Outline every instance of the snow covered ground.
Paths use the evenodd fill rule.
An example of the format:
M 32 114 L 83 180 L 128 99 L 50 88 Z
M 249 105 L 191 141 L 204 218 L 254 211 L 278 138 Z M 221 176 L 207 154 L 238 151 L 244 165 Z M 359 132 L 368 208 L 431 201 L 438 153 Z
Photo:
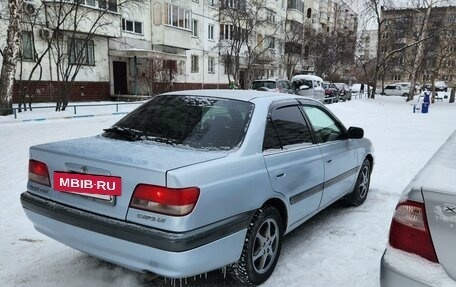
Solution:
M 314 287 L 321 286 L 374 287 L 379 286 L 379 262 L 386 244 L 391 217 L 400 194 L 411 179 L 456 128 L 456 103 L 451 104 L 446 100 L 432 104 L 427 114 L 413 113 L 412 105 L 417 102 L 405 102 L 403 97 L 378 97 L 374 100 L 368 99 L 354 99 L 349 102 L 327 105 L 347 126 L 359 126 L 365 129 L 365 136 L 371 139 L 374 145 L 376 158 L 369 196 L 364 205 L 356 208 L 347 208 L 335 204 L 300 227 L 285 238 L 282 253 L 275 271 L 270 279 L 263 286 L 285 287 L 298 286 Z M 37 109 L 19 114 L 17 120 L 10 116 L 0 118 L 0 187 L 0 229 L 2 242 L 0 246 L 0 286 L 32 286 L 37 287 L 66 286 L 71 287 L 84 286 L 169 286 L 170 282 L 160 278 L 153 280 L 149 277 L 95 259 L 65 246 L 36 232 L 24 214 L 18 198 L 26 187 L 29 146 L 46 142 L 95 135 L 121 118 L 112 105 L 93 108 L 77 108 L 77 119 L 72 109 L 64 113 L 56 113 L 51 110 Z M 237 286 L 231 280 L 222 278 L 221 272 L 208 273 L 208 279 L 189 279 L 188 286 Z M 119 112 L 126 113 L 137 105 L 119 106 Z

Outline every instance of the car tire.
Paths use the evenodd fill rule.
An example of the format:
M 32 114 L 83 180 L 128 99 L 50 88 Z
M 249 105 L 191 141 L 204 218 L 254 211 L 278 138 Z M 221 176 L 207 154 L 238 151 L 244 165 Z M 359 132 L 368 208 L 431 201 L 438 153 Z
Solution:
M 230 266 L 229 273 L 237 280 L 243 284 L 248 286 L 252 286 L 260 284 L 267 280 L 273 272 L 278 260 L 280 253 L 283 233 L 282 220 L 279 211 L 274 207 L 267 205 L 257 210 L 248 228 L 241 256 L 237 263 Z
M 371 171 L 371 164 L 369 160 L 365 159 L 362 164 L 355 184 L 353 191 L 344 197 L 343 200 L 347 205 L 352 206 L 358 206 L 364 203 L 366 199 L 369 190 Z

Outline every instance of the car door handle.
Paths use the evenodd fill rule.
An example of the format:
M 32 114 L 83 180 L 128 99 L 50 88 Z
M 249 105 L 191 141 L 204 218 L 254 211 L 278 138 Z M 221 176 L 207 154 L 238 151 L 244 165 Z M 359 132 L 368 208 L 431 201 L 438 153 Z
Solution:
M 275 172 L 275 177 L 277 178 L 281 178 L 285 176 L 285 171 L 281 170 Z
M 326 160 L 326 164 L 327 162 L 328 164 L 332 162 L 333 159 L 331 158 L 327 158 Z

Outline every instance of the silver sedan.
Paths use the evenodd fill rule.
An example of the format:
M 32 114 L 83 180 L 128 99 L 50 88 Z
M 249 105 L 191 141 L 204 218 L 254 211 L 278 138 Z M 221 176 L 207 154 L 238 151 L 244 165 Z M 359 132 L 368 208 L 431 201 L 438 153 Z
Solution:
M 354 127 L 348 129 L 320 103 L 311 99 L 291 95 L 252 91 L 207 90 L 203 91 L 183 91 L 160 95 L 139 107 L 98 136 L 39 145 L 30 148 L 29 174 L 27 189 L 21 196 L 23 208 L 37 230 L 69 246 L 96 257 L 141 272 L 147 271 L 171 278 L 183 278 L 225 267 L 243 284 L 260 284 L 269 278 L 279 258 L 283 236 L 340 198 L 348 205 L 358 206 L 366 200 L 374 161 L 371 142 L 363 136 L 363 129 Z

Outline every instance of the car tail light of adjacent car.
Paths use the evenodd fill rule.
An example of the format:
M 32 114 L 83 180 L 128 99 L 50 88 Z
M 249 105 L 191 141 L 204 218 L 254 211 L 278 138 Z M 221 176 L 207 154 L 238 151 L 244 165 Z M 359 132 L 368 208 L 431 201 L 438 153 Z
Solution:
M 50 180 L 49 175 L 48 168 L 46 164 L 42 162 L 34 160 L 29 160 L 29 171 L 28 176 L 29 180 L 35 182 L 48 186 L 50 186 Z
M 392 220 L 389 239 L 389 242 L 392 247 L 408 252 L 416 254 L 429 260 L 437 263 L 438 261 L 433 244 L 426 218 L 425 205 L 421 203 L 407 200 L 407 201 L 398 204 Z
M 179 216 L 183 216 L 189 214 L 195 206 L 199 197 L 200 190 L 196 187 L 182 188 L 172 188 L 143 184 L 139 184 L 135 188 L 130 205 L 131 207 L 153 212 L 170 215 Z

